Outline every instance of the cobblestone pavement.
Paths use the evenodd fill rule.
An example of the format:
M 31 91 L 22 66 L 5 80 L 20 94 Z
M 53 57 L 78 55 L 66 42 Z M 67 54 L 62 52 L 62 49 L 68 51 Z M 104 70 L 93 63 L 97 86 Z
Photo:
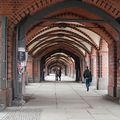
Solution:
M 95 90 L 94 87 L 90 87 L 90 91 L 88 92 L 87 92 L 84 84 L 78 83 L 73 83 L 53 82 L 47 82 L 43 83 L 37 83 L 29 84 L 26 88 L 26 96 L 30 96 L 30 100 L 23 106 L 13 107 L 9 107 L 4 110 L 5 111 L 0 112 L 0 120 L 120 120 L 120 104 L 115 103 L 109 100 L 105 99 L 104 94 L 105 96 L 106 91 Z

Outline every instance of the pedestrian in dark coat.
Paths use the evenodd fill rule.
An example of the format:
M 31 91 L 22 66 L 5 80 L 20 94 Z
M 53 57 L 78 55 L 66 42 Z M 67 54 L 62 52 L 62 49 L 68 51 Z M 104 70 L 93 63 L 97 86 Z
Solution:
M 91 82 L 92 82 L 92 76 L 91 72 L 88 68 L 87 66 L 83 74 L 83 76 L 85 80 L 87 91 L 89 91 L 89 87 Z

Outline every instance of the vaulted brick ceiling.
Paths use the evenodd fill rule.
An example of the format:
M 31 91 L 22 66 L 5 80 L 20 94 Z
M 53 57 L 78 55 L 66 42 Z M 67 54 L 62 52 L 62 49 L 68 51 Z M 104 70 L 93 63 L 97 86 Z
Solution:
M 29 42 L 27 47 L 29 52 L 34 54 L 35 54 L 40 50 L 38 49 L 42 49 L 42 47 L 48 47 L 46 46 L 54 43 L 58 44 L 62 42 L 67 44 L 71 43 L 72 46 L 75 47 L 82 52 L 83 55 L 85 55 L 85 51 L 86 52 L 90 53 L 91 51 L 92 46 L 94 46 L 96 49 L 99 48 L 100 36 L 93 32 L 85 28 L 81 27 L 72 27 L 68 25 L 70 24 L 65 24 L 68 26 L 64 28 L 62 26 L 62 28 L 57 26 L 57 25 L 47 29 L 45 28 L 46 30 L 42 32 L 43 31 L 39 31 L 39 33 L 33 38 L 32 38 L 31 42 Z
M 65 69 L 65 67 L 70 67 L 71 65 L 72 63 L 73 65 L 74 60 L 66 54 L 64 53 L 59 52 L 57 53 L 56 53 L 47 58 L 45 62 L 46 66 L 46 68 L 50 69 L 54 68 L 52 69 L 56 69 L 56 67 L 60 68 Z
M 100 41 L 101 38 L 105 40 L 111 45 L 112 41 L 116 39 L 115 36 L 118 35 L 117 29 L 108 22 L 105 22 L 102 17 L 98 14 L 95 14 L 82 7 L 77 8 L 79 7 L 67 8 L 60 9 L 52 12 L 48 14 L 43 19 L 39 21 L 35 24 L 29 27 L 26 32 L 26 47 L 30 55 L 37 57 L 40 56 L 44 56 L 48 51 L 52 51 L 56 49 L 65 49 L 75 53 L 76 55 L 81 56 L 79 55 L 85 56 L 86 53 L 91 53 L 92 46 L 95 50 L 99 49 L 99 45 Z M 66 0 L 7 0 L 5 1 L 0 1 L 0 14 L 5 15 L 7 15 L 8 19 L 11 24 L 18 25 L 20 21 L 24 21 L 24 18 L 28 16 L 32 17 L 36 14 L 43 11 L 43 10 L 56 4 L 59 4 Z M 100 9 L 104 12 L 106 13 L 113 18 L 116 19 L 120 17 L 120 1 L 118 0 L 82 0 L 82 2 L 86 3 Z M 99 22 L 95 22 L 95 20 L 100 20 Z M 76 21 L 81 19 L 81 22 Z M 76 1 L 81 1 L 79 0 L 73 0 Z M 86 20 L 90 20 L 90 22 L 88 21 Z

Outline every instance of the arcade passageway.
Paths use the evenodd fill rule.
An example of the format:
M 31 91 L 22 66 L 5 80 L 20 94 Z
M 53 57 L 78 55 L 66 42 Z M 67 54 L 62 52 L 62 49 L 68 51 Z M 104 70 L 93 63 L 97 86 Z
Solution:
M 86 117 L 90 117 L 90 119 L 97 119 L 97 111 L 104 116 L 102 111 L 98 108 L 102 105 L 106 107 L 102 109 L 108 115 L 110 112 L 109 118 L 114 118 L 114 111 L 117 107 L 117 104 L 113 104 L 109 101 L 103 100 L 100 91 L 107 91 L 107 95 L 110 98 L 120 100 L 120 27 L 120 0 L 0 0 L 0 110 L 7 107 L 14 106 L 23 105 L 26 93 L 25 90 L 32 95 L 30 101 L 22 107 L 17 107 L 18 112 L 15 112 L 16 115 L 23 111 L 34 116 L 32 117 L 46 114 L 51 116 L 49 109 L 52 108 L 53 112 L 62 114 L 64 119 L 78 119 L 70 116 L 72 114 L 80 117 L 82 116 L 84 110 L 86 114 Z M 91 90 L 88 94 L 84 89 L 84 83 L 83 73 L 86 66 L 91 70 L 92 76 Z M 33 105 L 33 111 L 35 110 L 37 114 L 32 114 L 28 108 Z M 70 107 L 77 112 L 75 113 L 71 113 Z M 113 105 L 113 112 L 109 109 Z M 81 111 L 81 116 L 76 113 Z M 7 116 L 13 116 L 12 112 Z M 61 82 L 55 81 L 61 79 Z M 37 104 L 38 108 L 34 109 Z M 102 104 L 98 102 L 102 100 Z M 14 111 L 14 108 L 9 108 Z M 42 120 L 47 119 L 43 117 Z M 94 85 L 94 90 L 92 89 Z M 82 106 L 83 110 L 81 110 Z

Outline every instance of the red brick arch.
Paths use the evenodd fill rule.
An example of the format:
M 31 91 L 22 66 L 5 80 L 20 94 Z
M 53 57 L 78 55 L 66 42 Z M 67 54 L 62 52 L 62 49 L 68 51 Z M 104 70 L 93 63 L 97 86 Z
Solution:
M 25 2 L 24 0 L 23 1 L 22 3 L 21 1 L 21 6 L 19 2 L 17 3 L 9 3 L 11 4 L 7 3 L 11 6 L 9 7 L 13 10 L 7 11 L 4 13 L 0 13 L 4 15 L 6 13 L 8 17 L 9 21 L 8 20 L 8 24 L 10 23 L 9 27 L 12 26 L 14 27 L 13 23 L 14 24 L 18 24 L 21 20 L 24 20 L 22 19 L 29 15 L 33 15 L 37 12 L 39 12 L 48 6 L 50 6 L 57 3 L 64 1 L 62 0 L 47 0 L 43 2 L 39 1 L 31 0 Z M 112 0 L 108 3 L 107 1 L 98 2 L 97 0 L 89 0 L 84 2 L 87 2 L 85 3 L 91 4 L 99 8 L 100 8 L 105 11 L 110 15 L 115 18 L 119 17 L 119 12 L 120 14 L 119 9 L 117 3 L 118 2 L 112 2 Z M 112 40 L 114 39 L 115 34 L 118 34 L 113 32 L 110 33 L 114 33 L 113 35 L 108 32 L 104 27 L 104 29 L 100 29 L 96 28 L 97 29 L 92 28 L 88 28 L 91 29 L 93 31 L 94 31 L 99 34 L 106 40 L 108 40 L 108 38 Z M 13 46 L 12 48 L 11 41 L 12 37 L 10 36 L 9 40 L 9 44 L 7 45 L 10 45 L 8 49 L 9 52 L 8 53 L 11 57 L 11 53 Z M 12 64 L 11 63 L 11 59 L 9 60 L 8 58 L 8 63 Z M 110 29 L 108 30 L 113 30 L 114 32 L 114 29 Z M 19 7 L 14 7 L 15 5 Z M 1 7 L 2 11 L 3 10 L 2 8 L 4 7 Z M 11 70 L 11 66 L 10 64 L 10 68 Z M 11 11 L 14 10 L 14 12 Z M 10 74 L 9 74 L 10 76 L 12 75 Z M 110 25 L 109 27 L 111 28 Z M 9 72 L 11 73 L 10 70 Z M 112 7 L 111 5 L 112 3 Z M 112 10 L 113 8 L 113 12 Z M 11 24 L 12 22 L 13 24 Z M 108 7 L 109 6 L 111 7 Z
M 17 23 L 23 18 L 28 15 L 32 15 L 32 14 L 36 13 L 36 12 L 41 10 L 48 6 L 50 6 L 57 3 L 63 2 L 65 0 L 47 0 L 43 1 L 39 0 L 40 1 L 36 0 L 31 0 L 27 1 L 21 0 L 19 3 L 19 1 L 15 3 L 16 2 L 6 2 L 9 4 L 6 4 L 2 3 L 1 5 L 5 7 L 9 7 L 9 11 L 4 11 L 2 12 L 7 13 L 11 12 L 10 18 L 11 18 L 13 22 Z M 120 14 L 119 5 L 120 4 L 119 0 L 109 0 L 109 2 L 104 0 L 84 0 L 82 1 L 97 7 L 103 10 L 112 16 L 116 18 L 119 17 L 120 17 Z M 11 9 L 15 10 L 14 11 L 14 12 L 13 14 Z M 1 11 L 2 9 L 3 7 L 1 7 Z M 17 7 L 14 7 L 15 6 Z
M 22 1 L 24 2 L 21 1 L 21 5 L 19 5 L 20 3 L 18 2 L 17 4 L 17 2 L 13 4 L 14 3 L 10 3 L 14 6 L 12 6 L 13 8 L 16 4 L 18 7 L 18 9 L 16 6 L 16 10 L 14 7 L 15 10 L 13 14 L 12 12 L 9 17 L 9 18 L 14 24 L 18 24 L 22 19 L 29 15 L 33 15 L 37 12 L 39 11 L 39 12 L 48 6 L 49 6 L 65 1 L 63 0 L 52 0 L 38 1 L 30 0 L 28 3 L 28 1 L 26 2 Z M 109 4 L 108 2 L 103 0 L 99 1 L 95 0 L 94 1 L 92 0 L 86 0 L 88 1 L 83 1 L 89 4 L 91 4 L 105 11 L 110 15 L 116 18 L 120 17 L 119 16 L 119 12 L 120 14 L 118 7 L 114 7 L 119 5 L 116 4 L 116 2 L 112 2 L 112 0 L 109 1 Z M 98 33 L 100 32 L 97 29 Z M 114 37 L 114 36 L 115 35 L 111 36 Z M 88 15 L 91 16 L 93 15 Z M 85 15 L 87 15 L 86 13 Z M 112 31 L 111 33 L 113 33 Z
M 114 34 L 118 34 L 114 31 L 114 28 L 112 33 L 110 30 L 110 34 L 109 31 L 106 30 L 106 27 L 102 26 L 103 25 L 99 25 L 88 23 L 84 23 L 85 26 L 82 26 L 84 28 L 84 27 L 94 32 L 99 35 L 105 40 L 106 40 L 108 44 L 112 44 L 111 43 L 115 38 L 113 37 L 117 36 Z M 39 24 L 38 24 L 32 27 L 28 32 L 26 38 L 27 42 L 29 42 L 32 38 L 38 34 L 40 33 L 38 32 L 42 32 L 55 26 L 58 26 L 57 22 L 56 24 L 55 24 L 44 22 Z M 79 19 L 80 17 L 80 15 L 76 14 L 76 15 L 71 12 L 71 14 L 63 14 L 63 15 L 61 14 L 62 17 L 66 17 L 75 18 Z M 82 27 L 80 26 L 82 25 L 76 24 L 70 24 L 69 22 L 68 26 L 70 26 L 71 28 L 78 29 L 75 27 Z M 50 26 L 48 28 L 44 29 L 42 29 L 46 26 Z M 57 15 L 61 16 L 58 14 L 57 14 Z M 54 17 L 53 15 L 52 17 Z M 111 28 L 109 29 L 111 30 Z M 89 27 L 86 27 L 87 26 Z
M 2 0 L 4 1 L 0 1 L 0 15 L 3 16 L 7 16 L 7 21 L 8 25 L 7 32 L 7 59 L 7 77 L 9 84 L 10 82 L 9 87 L 13 86 L 12 85 L 12 82 L 9 81 L 14 79 L 13 76 L 13 56 L 15 53 L 16 37 L 17 39 L 16 32 L 17 32 L 16 27 L 18 24 L 19 26 L 21 22 L 27 20 L 25 19 L 29 16 L 33 17 L 36 13 L 41 12 L 42 12 L 42 10 L 49 8 L 47 7 L 52 7 L 52 5 L 58 4 L 58 5 L 65 0 L 19 0 L 15 1 L 11 0 L 5 1 L 7 0 Z M 110 74 L 110 81 L 113 88 L 111 93 L 115 92 L 116 86 L 114 86 L 114 83 L 117 84 L 117 77 L 119 80 L 119 71 L 116 64 L 117 61 L 115 60 L 119 59 L 119 42 L 117 41 L 118 44 L 116 44 L 115 40 L 119 40 L 117 30 L 119 29 L 116 29 L 112 26 L 109 24 L 89 24 L 84 23 L 85 26 L 91 25 L 94 27 L 101 27 L 99 28 L 87 28 L 90 30 L 98 34 L 105 40 L 109 43 L 110 52 L 109 52 L 111 56 L 110 63 L 110 69 L 112 70 L 112 74 Z M 119 9 L 120 4 L 120 0 L 82 0 L 82 2 L 84 2 L 97 8 L 98 8 L 106 13 L 110 16 L 115 20 L 120 17 L 120 7 Z M 61 18 L 63 13 L 63 18 L 64 17 L 77 18 L 100 18 L 98 14 L 98 16 L 80 8 L 80 10 L 78 16 L 64 14 L 65 13 L 61 9 L 60 13 L 56 11 L 55 11 L 51 14 L 49 14 L 45 17 L 49 17 L 53 15 L 62 15 L 60 16 Z M 26 40 L 31 40 L 32 37 L 36 35 L 39 31 L 37 27 L 33 27 L 32 29 L 30 28 L 31 32 L 29 31 L 27 35 Z M 77 56 L 81 56 L 84 57 L 80 52 L 79 54 L 78 50 L 68 45 L 67 47 L 68 47 L 70 52 L 74 52 Z M 55 47 L 54 50 L 62 48 L 60 47 L 62 46 L 64 50 L 66 46 L 61 44 Z M 38 55 L 41 53 L 42 56 L 46 55 L 45 49 L 46 48 L 42 49 Z M 51 23 L 44 24 L 40 23 L 40 25 L 46 25 L 51 25 Z M 75 28 L 77 26 L 72 24 L 70 24 L 70 26 Z M 49 51 L 53 51 L 53 48 L 49 47 L 48 48 Z M 70 7 L 69 12 L 73 11 L 72 10 Z M 83 15 L 82 12 L 86 14 Z M 75 8 L 72 9 L 75 10 Z M 116 83 L 114 82 L 115 80 L 116 82 Z M 41 26 L 40 27 L 41 30 Z

